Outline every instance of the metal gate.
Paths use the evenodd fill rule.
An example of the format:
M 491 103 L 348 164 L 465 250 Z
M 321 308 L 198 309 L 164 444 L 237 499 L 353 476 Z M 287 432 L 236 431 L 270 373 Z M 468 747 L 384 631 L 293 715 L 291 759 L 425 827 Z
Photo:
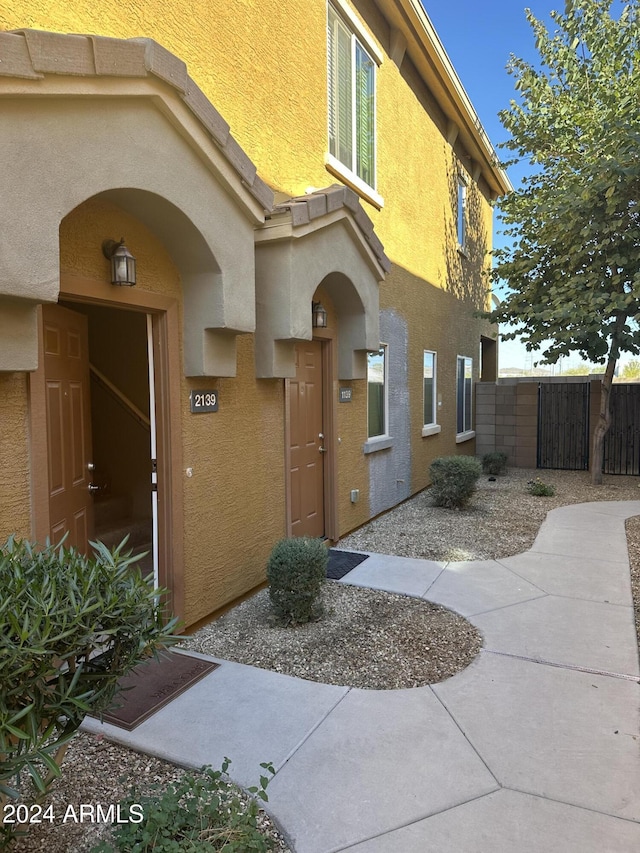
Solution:
M 589 470 L 589 405 L 590 383 L 540 383 L 538 393 L 538 415 L 537 468 L 552 469 Z
M 609 474 L 619 474 L 640 475 L 640 385 L 630 384 L 613 384 L 611 391 L 611 406 L 612 416 L 611 425 L 604 442 L 603 471 Z

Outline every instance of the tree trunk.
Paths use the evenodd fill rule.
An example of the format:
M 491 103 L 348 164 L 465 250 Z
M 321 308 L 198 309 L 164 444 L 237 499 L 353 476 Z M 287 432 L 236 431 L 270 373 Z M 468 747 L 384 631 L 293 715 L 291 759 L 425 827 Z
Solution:
M 603 466 L 604 440 L 611 423 L 611 412 L 610 401 L 612 382 L 617 361 L 617 353 L 610 355 L 602 381 L 601 390 L 600 410 L 598 420 L 593 437 L 591 461 L 591 481 L 593 485 L 602 485 L 603 479 Z

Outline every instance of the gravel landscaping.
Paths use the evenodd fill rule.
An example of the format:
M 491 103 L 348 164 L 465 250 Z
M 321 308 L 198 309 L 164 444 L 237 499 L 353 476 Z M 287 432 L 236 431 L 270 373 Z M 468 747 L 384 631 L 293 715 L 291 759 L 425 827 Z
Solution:
M 445 609 L 404 597 L 330 582 L 325 586 L 325 619 L 309 625 L 287 630 L 270 626 L 267 592 L 263 591 L 183 641 L 185 647 L 313 680 L 377 689 L 413 686 L 442 680 L 467 665 L 480 649 L 480 636 L 469 622 Z M 428 490 L 341 540 L 336 547 L 425 558 L 439 561 L 489 559 L 509 556 L 529 548 L 547 512 L 557 506 L 590 501 L 640 499 L 640 478 L 608 476 L 602 487 L 591 487 L 587 472 L 514 470 L 492 482 L 484 475 L 468 509 L 456 511 L 432 507 Z M 62 778 L 50 796 L 57 813 L 69 803 L 118 802 L 133 781 L 144 786 L 155 781 L 164 785 L 179 772 L 174 765 L 144 756 L 83 733 L 70 744 Z M 91 848 L 93 826 L 59 824 L 37 827 L 28 840 L 20 841 L 13 849 L 18 853 L 45 851 L 52 853 L 83 853 Z M 627 533 L 637 621 L 640 625 L 640 516 L 627 521 Z M 538 477 L 557 488 L 554 497 L 534 497 L 526 493 L 527 482 Z M 289 850 L 273 825 L 265 816 L 265 828 L 281 853 Z M 256 757 L 256 778 L 259 761 L 270 759 L 268 755 Z

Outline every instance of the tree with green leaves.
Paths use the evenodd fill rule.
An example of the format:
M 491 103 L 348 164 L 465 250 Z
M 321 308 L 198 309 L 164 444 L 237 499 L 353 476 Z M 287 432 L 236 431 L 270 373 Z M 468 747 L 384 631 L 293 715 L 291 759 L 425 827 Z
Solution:
M 527 10 L 526 14 L 534 33 L 540 60 L 535 66 L 512 56 L 507 70 L 514 76 L 518 99 L 499 115 L 511 138 L 504 146 L 514 153 L 514 161 L 527 161 L 533 169 L 520 188 L 500 201 L 501 216 L 512 244 L 495 252 L 494 281 L 505 281 L 509 290 L 500 306 L 488 315 L 494 322 L 513 324 L 515 331 L 504 335 L 506 339 L 520 335 L 529 351 L 547 346 L 542 361 L 551 364 L 575 351 L 586 361 L 605 364 L 600 414 L 593 441 L 591 470 L 593 484 L 601 484 L 604 439 L 610 424 L 610 389 L 620 352 L 640 353 L 640 161 L 640 0 L 617 4 L 620 13 L 616 17 L 613 0 L 566 0 L 564 13 L 551 12 L 556 27 L 553 34 Z

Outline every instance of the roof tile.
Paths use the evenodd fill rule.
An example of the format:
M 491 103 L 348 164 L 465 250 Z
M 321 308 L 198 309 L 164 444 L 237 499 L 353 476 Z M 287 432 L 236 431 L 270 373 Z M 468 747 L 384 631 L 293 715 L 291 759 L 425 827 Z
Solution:
M 207 129 L 215 141 L 222 147 L 226 145 L 229 137 L 230 127 L 206 96 L 193 80 L 188 76 L 184 102 Z
M 24 34 L 20 33 L 0 32 L 0 76 L 7 76 L 32 79 L 40 79 L 43 75 L 34 70 Z
M 147 76 L 145 61 L 146 40 L 126 40 L 97 36 L 89 36 L 93 46 L 93 50 L 96 74 L 106 76 L 129 77 L 143 77 Z
M 85 36 L 77 35 L 69 35 L 36 30 L 19 31 L 25 38 L 34 71 L 43 73 L 92 76 L 96 73 L 91 42 Z
M 151 39 L 143 39 L 146 45 L 145 54 L 145 64 L 148 71 L 171 85 L 183 93 L 186 92 L 188 76 L 186 64 L 176 56 L 158 43 Z

